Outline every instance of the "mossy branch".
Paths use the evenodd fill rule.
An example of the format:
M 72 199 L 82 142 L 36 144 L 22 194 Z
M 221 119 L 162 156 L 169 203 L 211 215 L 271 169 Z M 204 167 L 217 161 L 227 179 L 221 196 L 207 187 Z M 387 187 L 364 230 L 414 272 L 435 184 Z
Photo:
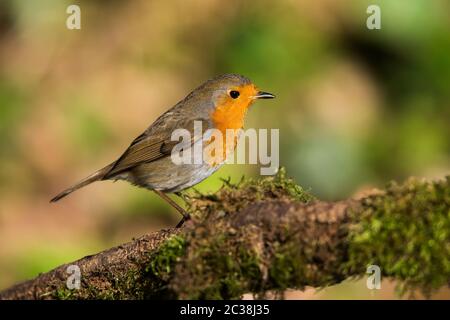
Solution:
M 423 181 L 411 179 L 401 185 L 393 183 L 362 198 L 333 202 L 318 201 L 285 176 L 284 169 L 277 176 L 256 181 L 247 180 L 235 185 L 226 180 L 224 187 L 215 194 L 194 193 L 185 196 L 194 218 L 181 229 L 168 229 L 144 236 L 131 242 L 59 267 L 49 272 L 0 292 L 0 299 L 144 299 L 149 298 L 236 299 L 249 292 L 263 298 L 268 291 L 281 293 L 288 288 L 302 289 L 306 286 L 323 287 L 338 283 L 348 278 L 364 276 L 368 265 L 379 265 L 383 275 L 398 280 L 400 293 L 413 292 L 418 289 L 427 295 L 450 283 L 450 177 L 437 181 Z M 79 265 L 81 272 L 81 288 L 69 290 L 66 285 L 68 265 Z

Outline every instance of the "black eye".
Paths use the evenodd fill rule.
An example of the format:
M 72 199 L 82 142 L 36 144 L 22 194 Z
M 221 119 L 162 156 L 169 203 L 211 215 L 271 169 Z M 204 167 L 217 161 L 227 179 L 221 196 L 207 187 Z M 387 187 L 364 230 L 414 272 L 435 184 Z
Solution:
M 230 91 L 229 95 L 234 99 L 238 98 L 240 94 L 238 91 L 232 90 L 234 91 Z

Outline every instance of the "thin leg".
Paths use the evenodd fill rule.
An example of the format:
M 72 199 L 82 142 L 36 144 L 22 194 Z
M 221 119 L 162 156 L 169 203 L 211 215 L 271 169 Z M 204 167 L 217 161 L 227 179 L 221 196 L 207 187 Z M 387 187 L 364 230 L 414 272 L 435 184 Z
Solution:
M 176 226 L 176 228 L 180 228 L 184 223 L 185 222 L 190 219 L 190 218 L 189 214 L 188 216 L 183 216 L 183 217 Z
M 166 201 L 178 211 L 183 217 L 176 227 L 177 228 L 181 227 L 184 223 L 185 221 L 189 220 L 190 216 L 188 212 L 187 212 L 173 200 L 171 198 L 161 191 L 157 190 L 153 190 L 153 191 Z

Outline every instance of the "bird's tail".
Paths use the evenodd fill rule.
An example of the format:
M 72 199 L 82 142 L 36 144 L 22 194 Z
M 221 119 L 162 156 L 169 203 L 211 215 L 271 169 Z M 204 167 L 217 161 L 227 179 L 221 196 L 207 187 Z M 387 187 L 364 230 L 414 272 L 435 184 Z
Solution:
M 61 192 L 49 201 L 51 202 L 55 202 L 61 199 L 75 191 L 79 189 L 96 181 L 102 180 L 110 170 L 112 168 L 113 164 L 111 164 L 97 171 L 85 178 L 80 181 L 74 185 L 68 188 Z

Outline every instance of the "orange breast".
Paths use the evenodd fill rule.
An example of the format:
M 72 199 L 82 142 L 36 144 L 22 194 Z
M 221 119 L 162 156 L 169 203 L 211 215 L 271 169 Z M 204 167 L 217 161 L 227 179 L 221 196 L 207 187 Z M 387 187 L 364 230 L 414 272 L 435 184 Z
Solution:
M 243 128 L 244 123 L 244 119 L 247 108 L 247 106 L 242 103 L 238 104 L 228 103 L 217 106 L 215 110 L 212 114 L 212 118 L 215 128 L 219 129 L 224 135 L 227 129 L 238 129 Z
M 219 130 L 222 134 L 223 141 L 222 144 L 222 148 L 217 148 L 214 155 L 209 155 L 209 159 L 207 162 L 213 165 L 221 162 L 226 159 L 229 154 L 235 149 L 238 139 L 238 130 L 244 128 L 244 119 L 248 108 L 253 102 L 252 96 L 256 94 L 257 90 L 253 84 L 251 84 L 239 88 L 240 96 L 238 99 L 232 99 L 231 97 L 227 96 L 217 103 L 215 110 L 212 112 L 211 117 L 215 128 Z M 228 137 L 228 145 L 227 142 L 227 130 L 232 130 L 232 137 Z
M 237 142 L 237 138 L 238 130 L 243 128 L 245 115 L 249 104 L 236 103 L 234 104 L 223 104 L 217 107 L 215 111 L 212 114 L 212 119 L 215 128 L 219 130 L 222 134 L 222 142 L 221 147 L 216 148 L 215 154 L 211 155 L 207 163 L 214 164 L 219 163 L 226 159 L 229 154 L 235 149 Z M 232 135 L 228 132 L 229 137 L 227 142 L 227 130 L 231 131 Z M 220 146 L 220 143 L 215 145 Z
M 224 105 L 218 106 L 211 116 L 214 126 L 222 134 L 222 143 L 214 143 L 215 148 L 213 152 L 205 155 L 206 162 L 213 166 L 223 162 L 231 152 L 235 149 L 237 142 L 237 134 L 239 129 L 243 128 L 246 108 L 240 107 L 235 108 Z M 228 133 L 228 140 L 227 137 L 227 129 Z

